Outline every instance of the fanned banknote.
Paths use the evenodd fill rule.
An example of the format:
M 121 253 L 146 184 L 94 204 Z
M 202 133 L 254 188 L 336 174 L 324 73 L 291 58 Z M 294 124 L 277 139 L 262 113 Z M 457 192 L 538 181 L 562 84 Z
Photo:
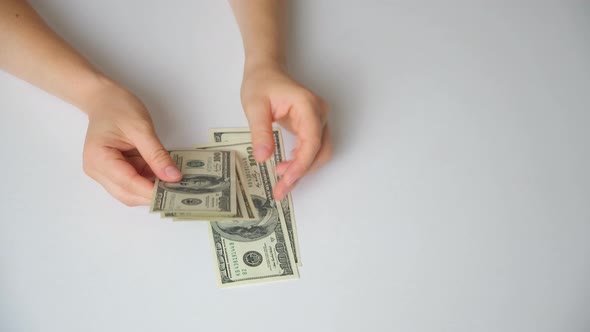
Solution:
M 188 212 L 162 212 L 161 215 L 164 218 L 173 218 L 174 221 L 209 221 L 232 220 L 253 220 L 258 219 L 258 212 L 253 203 L 251 196 L 248 191 L 247 191 L 243 182 L 245 178 L 244 171 L 240 162 L 235 162 L 236 167 L 237 181 L 236 187 L 237 195 L 237 207 L 235 216 L 225 217 L 217 217 L 203 216 L 198 213 Z
M 169 153 L 183 175 L 182 180 L 176 183 L 167 182 L 156 179 L 151 205 L 150 212 L 190 212 L 204 216 L 219 217 L 236 215 L 237 209 L 237 190 L 236 159 L 235 152 L 231 151 L 178 150 L 174 150 Z
M 252 197 L 254 204 L 258 211 L 260 218 L 254 221 L 223 221 L 210 223 L 210 236 L 218 268 L 218 284 L 222 287 L 238 285 L 248 283 L 298 278 L 298 271 L 284 216 L 281 205 L 276 203 L 272 196 L 275 180 L 274 168 L 271 161 L 260 163 L 254 161 L 251 143 L 243 142 L 241 143 L 217 143 L 207 146 L 196 146 L 200 149 L 231 150 L 236 151 L 239 161 L 244 165 L 246 187 Z
M 281 204 L 285 217 L 286 224 L 295 258 L 298 265 L 302 266 L 300 254 L 299 243 L 297 234 L 296 221 L 294 213 L 293 202 L 290 192 L 281 202 Z M 210 142 L 251 142 L 251 134 L 249 128 L 213 128 L 209 130 L 209 138 Z M 285 150 L 281 130 L 278 128 L 273 128 L 273 133 L 275 146 L 273 158 L 275 165 L 277 165 L 286 160 Z

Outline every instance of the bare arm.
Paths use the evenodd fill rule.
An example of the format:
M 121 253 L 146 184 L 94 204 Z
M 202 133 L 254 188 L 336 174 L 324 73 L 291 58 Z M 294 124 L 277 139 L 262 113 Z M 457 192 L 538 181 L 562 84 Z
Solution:
M 231 4 L 242 35 L 246 59 L 246 69 L 262 65 L 277 65 L 283 67 L 286 61 L 285 47 L 286 37 L 286 0 L 256 0 L 252 1 L 236 0 L 231 0 Z
M 274 190 L 274 197 L 281 200 L 295 185 L 300 178 L 309 172 L 322 166 L 331 158 L 332 143 L 327 124 L 327 106 L 323 100 L 294 80 L 286 72 L 286 39 L 285 35 L 286 9 L 287 0 L 230 0 L 243 39 L 245 54 L 244 76 L 242 86 L 242 103 L 251 128 L 255 157 L 260 161 L 268 159 L 272 154 L 273 149 L 272 122 L 276 121 L 297 136 L 297 146 L 292 155 L 292 159 L 277 166 L 277 174 L 283 177 Z
M 0 69 L 12 74 L 75 105 L 84 110 L 85 102 L 89 99 L 91 94 L 108 81 L 87 61 L 81 56 L 62 39 L 52 31 L 26 1 L 18 0 L 2 0 L 0 4 Z
M 26 1 L 18 0 L 1 0 L 0 5 L 0 69 L 12 74 L 78 107 L 90 116 L 84 151 L 84 169 L 87 174 L 101 184 L 108 192 L 127 205 L 141 205 L 149 203 L 153 184 L 150 179 L 155 175 L 169 181 L 179 180 L 181 176 L 166 151 L 157 138 L 149 114 L 142 103 L 128 91 L 96 70 L 91 64 L 48 27 L 40 17 Z

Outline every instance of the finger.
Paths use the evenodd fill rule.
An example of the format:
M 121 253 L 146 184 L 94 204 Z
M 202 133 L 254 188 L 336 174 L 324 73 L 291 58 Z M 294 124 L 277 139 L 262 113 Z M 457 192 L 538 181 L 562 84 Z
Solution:
M 157 137 L 153 128 L 145 128 L 141 130 L 133 130 L 128 135 L 139 152 L 155 175 L 164 181 L 171 182 L 176 182 L 182 179 L 182 175 L 171 158 L 169 152 L 166 150 Z
M 275 171 L 277 176 L 282 177 L 288 168 L 291 163 L 291 161 L 284 161 L 282 162 L 276 166 Z
M 122 192 L 149 199 L 150 200 L 153 188 L 153 183 L 149 180 L 141 176 L 137 171 L 125 158 L 119 150 L 107 147 L 101 147 L 96 150 L 96 158 L 94 161 L 96 173 L 103 181 L 112 183 L 111 188 L 120 187 Z
M 310 107 L 314 112 L 319 119 L 320 120 L 320 124 L 322 128 L 326 126 L 328 121 L 329 106 L 323 99 L 319 98 L 312 100 L 305 101 L 310 104 Z M 284 114 L 282 117 L 274 119 L 275 121 L 290 132 L 295 133 L 297 128 L 295 127 L 293 122 L 291 118 L 286 116 L 288 114 Z
M 134 206 L 143 206 L 150 205 L 151 199 L 141 196 L 132 193 L 117 185 L 113 182 L 105 178 L 101 180 L 97 180 L 103 187 L 108 192 L 116 199 L 126 205 L 131 207 Z
M 127 161 L 132 165 L 141 176 L 153 182 L 155 179 L 155 175 L 149 166 L 137 150 L 138 149 L 134 149 L 129 151 L 123 152 L 123 155 Z
M 327 163 L 332 157 L 333 145 L 331 136 L 327 125 L 323 132 L 322 139 L 322 144 L 320 150 L 317 154 L 315 159 L 310 167 L 306 173 L 306 175 L 313 172 L 317 170 Z M 290 165 L 291 165 L 292 161 L 284 161 L 276 166 L 275 170 L 277 177 L 282 177 Z M 294 148 L 294 153 L 296 150 Z
M 322 130 L 319 118 L 315 115 L 309 114 L 303 118 L 301 125 L 297 133 L 298 147 L 293 159 L 275 189 L 279 199 L 282 199 L 299 179 L 306 173 L 315 159 L 318 152 L 321 146 Z
M 290 191 L 294 189 L 294 187 L 298 184 L 299 180 L 298 180 L 286 187 L 282 188 L 277 185 L 274 189 L 273 192 L 273 198 L 276 200 L 282 200 L 286 198 Z
M 329 105 L 322 99 L 320 99 L 319 102 L 319 108 L 317 109 L 319 114 L 321 124 L 322 128 L 326 127 L 328 119 L 328 117 Z
M 154 184 L 150 180 L 142 176 L 129 164 L 122 160 L 114 160 L 106 164 L 108 168 L 104 174 L 111 179 L 117 185 L 123 188 L 124 190 L 136 195 L 147 199 L 151 198 Z
M 314 161 L 308 170 L 306 174 L 314 172 L 323 166 L 331 160 L 333 152 L 333 144 L 331 134 L 327 125 L 324 129 L 322 136 L 322 142 L 320 150 L 316 156 Z
M 151 182 L 154 182 L 156 177 L 152 170 L 151 169 L 147 164 L 144 169 L 139 172 L 139 174 L 143 177 L 147 179 Z
M 149 205 L 152 200 L 145 197 L 140 196 L 130 192 L 114 182 L 106 176 L 97 172 L 94 174 L 87 174 L 98 183 L 110 194 L 116 199 L 124 204 L 128 206 L 132 206 Z
M 253 149 L 254 149 L 254 154 L 256 161 L 261 162 L 267 160 L 271 157 L 274 150 L 274 142 L 272 124 L 272 113 L 267 102 L 263 101 L 253 102 L 244 105 L 245 114 L 248 120 L 251 133 Z
M 320 149 L 316 156 L 314 161 L 304 175 L 314 172 L 329 162 L 332 157 L 333 145 L 331 136 L 327 125 L 323 132 L 322 139 L 322 144 Z M 299 180 L 292 184 L 286 187 L 278 186 L 278 190 L 276 187 L 273 193 L 273 197 L 285 197 L 297 184 Z M 292 161 L 286 161 L 279 164 L 276 168 L 276 172 L 279 177 L 283 176 L 287 169 L 291 165 Z

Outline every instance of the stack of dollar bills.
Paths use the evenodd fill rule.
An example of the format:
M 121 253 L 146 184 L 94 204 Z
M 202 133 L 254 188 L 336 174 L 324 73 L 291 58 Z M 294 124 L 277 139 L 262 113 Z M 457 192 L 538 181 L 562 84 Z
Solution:
M 291 194 L 281 201 L 274 200 L 272 196 L 273 189 L 278 180 L 274 171 L 276 165 L 285 160 L 285 154 L 282 134 L 279 128 L 273 129 L 275 145 L 274 156 L 262 164 L 255 161 L 249 128 L 216 128 L 209 131 L 210 144 L 196 145 L 191 149 L 175 150 L 169 152 L 183 175 L 183 179 L 179 182 L 173 183 L 156 180 L 150 211 L 160 213 L 163 218 L 171 218 L 175 221 L 208 221 L 211 245 L 215 256 L 218 285 L 222 287 L 238 285 L 249 283 L 298 278 L 298 266 L 301 266 L 293 206 Z

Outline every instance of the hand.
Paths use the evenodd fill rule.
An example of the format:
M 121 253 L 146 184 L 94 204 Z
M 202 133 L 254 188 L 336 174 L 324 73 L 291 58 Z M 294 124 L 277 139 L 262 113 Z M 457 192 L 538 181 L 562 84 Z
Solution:
M 99 183 L 112 195 L 117 199 L 128 206 L 149 205 L 152 193 L 154 175 L 165 181 L 174 182 L 181 180 L 182 176 L 172 160 L 168 152 L 162 145 L 157 137 L 149 114 L 144 105 L 134 96 L 123 89 L 111 84 L 95 95 L 86 111 L 89 117 L 89 122 L 83 156 L 83 165 L 85 173 Z
M 251 132 L 255 159 L 260 162 L 266 160 L 272 156 L 274 148 L 274 143 L 272 129 L 272 123 L 276 121 L 283 127 L 297 136 L 296 146 L 292 153 L 292 159 L 281 163 L 276 168 L 277 175 L 282 177 L 274 190 L 273 195 L 275 199 L 281 200 L 290 192 L 302 176 L 322 166 L 330 160 L 332 152 L 332 141 L 327 125 L 327 104 L 320 98 L 289 77 L 279 66 L 263 65 L 245 69 L 241 92 L 242 102 Z

